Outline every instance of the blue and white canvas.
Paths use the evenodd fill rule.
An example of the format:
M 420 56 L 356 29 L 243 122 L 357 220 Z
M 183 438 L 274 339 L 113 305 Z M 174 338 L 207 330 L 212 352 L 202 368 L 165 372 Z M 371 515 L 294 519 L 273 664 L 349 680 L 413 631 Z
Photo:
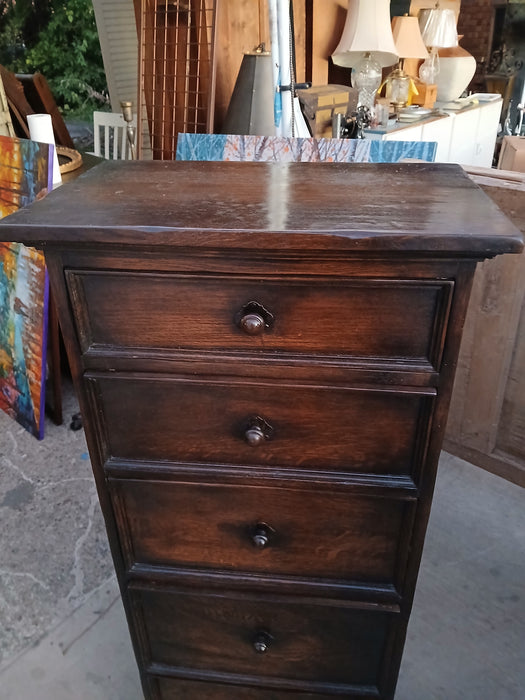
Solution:
M 437 147 L 435 142 L 382 141 L 361 139 L 331 139 L 293 138 L 266 136 L 203 134 L 180 133 L 178 137 L 176 160 L 193 161 L 307 162 L 368 163 L 394 163 L 408 160 L 434 162 Z

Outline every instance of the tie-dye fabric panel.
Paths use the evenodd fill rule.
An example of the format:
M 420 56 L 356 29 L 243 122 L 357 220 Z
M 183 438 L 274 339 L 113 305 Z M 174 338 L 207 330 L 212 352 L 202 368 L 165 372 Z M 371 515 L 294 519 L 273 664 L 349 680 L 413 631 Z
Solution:
M 18 243 L 0 242 L 0 408 L 38 438 L 43 438 L 47 331 L 48 283 L 44 257 L 41 252 Z M 52 186 L 50 147 L 46 144 L 0 136 L 0 219 L 44 195 Z

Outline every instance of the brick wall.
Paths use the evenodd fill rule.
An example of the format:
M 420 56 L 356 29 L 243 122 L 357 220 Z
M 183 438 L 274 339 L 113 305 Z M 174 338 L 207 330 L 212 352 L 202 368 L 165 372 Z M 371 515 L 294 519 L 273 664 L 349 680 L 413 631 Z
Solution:
M 478 63 L 478 67 L 472 88 L 476 90 L 482 88 L 480 84 L 476 85 L 483 71 L 483 65 L 489 61 L 491 48 L 495 4 L 495 0 L 462 0 L 458 24 L 458 33 L 465 36 L 461 41 L 461 46 L 471 53 Z
M 493 21 L 494 13 L 494 0 L 462 0 L 460 14 L 458 24 L 458 33 L 465 35 L 460 44 L 475 57 L 478 62 L 484 59 L 488 62 L 491 46 Z

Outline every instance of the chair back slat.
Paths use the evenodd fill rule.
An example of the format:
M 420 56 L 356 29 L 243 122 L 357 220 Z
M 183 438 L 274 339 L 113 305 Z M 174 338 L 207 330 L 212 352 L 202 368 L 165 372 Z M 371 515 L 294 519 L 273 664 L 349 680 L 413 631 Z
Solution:
M 127 124 L 122 114 L 109 112 L 94 111 L 93 115 L 94 133 L 94 155 L 108 159 L 131 159 L 131 154 L 127 134 Z M 131 125 L 136 127 L 136 117 L 134 117 Z

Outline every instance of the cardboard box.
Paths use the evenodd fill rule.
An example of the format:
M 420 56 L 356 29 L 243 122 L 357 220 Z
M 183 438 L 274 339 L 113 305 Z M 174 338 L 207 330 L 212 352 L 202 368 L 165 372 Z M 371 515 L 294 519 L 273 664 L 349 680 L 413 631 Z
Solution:
M 297 91 L 303 113 L 307 121 L 312 134 L 316 138 L 332 138 L 332 120 L 337 113 L 346 114 L 355 110 L 357 103 L 357 89 L 346 86 L 330 84 L 332 85 L 315 86 L 311 88 Z
M 437 85 L 424 83 L 416 79 L 414 82 L 418 91 L 418 95 L 412 94 L 411 104 L 418 105 L 427 108 L 433 108 L 437 98 Z
M 498 165 L 498 169 L 515 171 L 525 173 L 525 136 L 505 136 L 502 143 Z

